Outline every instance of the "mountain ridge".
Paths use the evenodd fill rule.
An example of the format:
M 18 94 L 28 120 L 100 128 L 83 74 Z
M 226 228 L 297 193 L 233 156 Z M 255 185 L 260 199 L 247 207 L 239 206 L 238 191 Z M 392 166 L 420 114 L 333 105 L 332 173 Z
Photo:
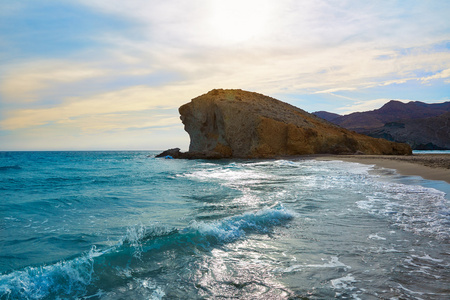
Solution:
M 441 103 L 434 103 L 430 104 L 418 101 L 411 101 L 406 103 L 396 100 L 391 100 L 379 108 L 374 110 L 361 112 L 356 112 L 346 115 L 339 115 L 333 118 L 327 120 L 344 128 L 374 137 L 387 139 L 391 141 L 400 142 L 405 142 L 411 145 L 413 149 L 450 149 L 450 133 L 448 117 L 438 117 L 450 112 L 450 101 Z M 332 113 L 322 111 L 313 113 L 320 117 L 323 116 L 328 117 L 334 115 Z M 434 128 L 439 128 L 441 134 L 437 135 L 433 133 Z M 398 123 L 397 125 L 390 123 Z

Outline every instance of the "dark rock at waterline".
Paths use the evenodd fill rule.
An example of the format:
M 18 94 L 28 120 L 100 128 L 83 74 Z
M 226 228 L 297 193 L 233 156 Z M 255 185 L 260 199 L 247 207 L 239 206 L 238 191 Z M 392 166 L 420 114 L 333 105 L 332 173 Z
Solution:
M 164 158 L 168 157 L 175 158 L 182 158 L 183 153 L 181 151 L 180 153 L 180 148 L 171 148 L 173 149 L 169 149 L 155 156 L 157 158 Z
M 180 148 L 173 148 L 165 151 L 155 156 L 156 158 L 183 159 L 218 159 L 223 158 L 223 156 L 216 152 L 211 152 L 213 151 L 207 152 L 208 151 L 203 152 L 197 151 L 182 152 L 181 153 Z

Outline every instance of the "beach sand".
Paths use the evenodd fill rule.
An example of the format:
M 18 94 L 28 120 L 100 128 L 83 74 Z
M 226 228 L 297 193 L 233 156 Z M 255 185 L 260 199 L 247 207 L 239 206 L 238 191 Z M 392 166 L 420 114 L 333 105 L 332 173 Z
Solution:
M 384 155 L 327 155 L 313 157 L 318 160 L 336 160 L 374 165 L 384 168 L 395 169 L 400 175 L 407 175 L 420 176 L 425 179 L 447 181 L 445 182 L 450 183 L 450 154 L 415 154 L 408 156 Z

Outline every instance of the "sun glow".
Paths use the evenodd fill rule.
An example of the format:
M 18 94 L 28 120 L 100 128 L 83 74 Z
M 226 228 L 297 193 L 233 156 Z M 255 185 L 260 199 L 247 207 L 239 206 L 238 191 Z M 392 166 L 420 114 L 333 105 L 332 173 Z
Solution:
M 235 43 L 245 41 L 262 37 L 267 31 L 267 26 L 270 20 L 270 9 L 268 1 L 256 0 L 230 0 L 226 1 L 215 1 L 211 3 L 212 7 L 209 22 L 211 32 L 215 39 L 221 40 L 228 43 Z

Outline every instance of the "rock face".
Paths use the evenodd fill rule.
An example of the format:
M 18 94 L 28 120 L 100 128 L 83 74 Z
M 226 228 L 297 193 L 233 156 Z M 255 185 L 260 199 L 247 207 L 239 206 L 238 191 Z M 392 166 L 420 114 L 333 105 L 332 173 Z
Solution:
M 407 145 L 369 137 L 341 128 L 291 105 L 260 94 L 239 90 L 220 90 L 216 89 L 198 97 L 179 108 L 181 119 L 190 137 L 189 152 L 180 154 L 180 158 L 226 158 L 230 157 L 245 158 L 268 158 L 278 156 L 328 153 L 337 154 L 394 154 L 398 155 L 411 154 L 411 148 Z

